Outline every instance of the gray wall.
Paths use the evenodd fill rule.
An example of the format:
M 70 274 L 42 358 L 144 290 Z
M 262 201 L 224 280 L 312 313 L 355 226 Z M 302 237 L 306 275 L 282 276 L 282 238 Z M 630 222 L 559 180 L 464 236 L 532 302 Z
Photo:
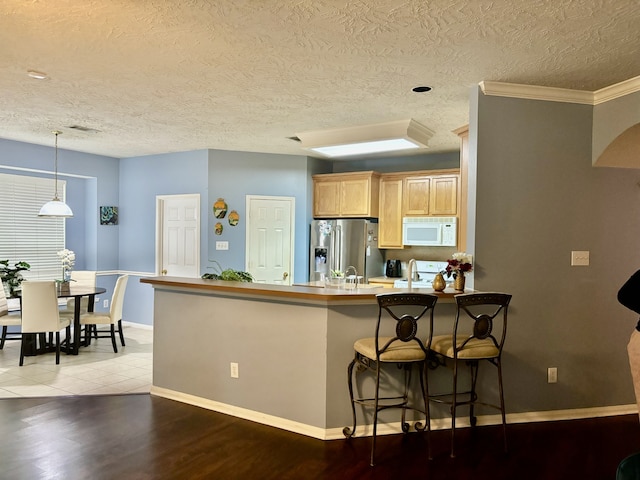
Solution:
M 333 161 L 332 173 L 338 173 L 354 171 L 365 171 L 372 170 L 384 173 L 408 171 L 421 170 L 433 170 L 442 169 L 459 168 L 460 164 L 460 155 L 458 150 L 450 152 L 414 155 L 398 157 L 386 157 L 346 161 L 342 160 L 337 160 Z
M 592 106 L 485 96 L 473 88 L 471 106 L 470 156 L 472 177 L 477 168 L 475 259 L 475 289 L 505 291 L 513 294 L 509 330 L 504 361 L 508 411 L 517 412 L 632 404 L 634 400 L 625 345 L 637 321 L 637 317 L 616 302 L 617 289 L 640 265 L 638 242 L 640 235 L 640 171 L 591 167 Z M 587 267 L 570 267 L 571 250 L 590 250 L 591 265 Z M 558 384 L 548 384 L 546 378 L 547 367 L 558 367 Z

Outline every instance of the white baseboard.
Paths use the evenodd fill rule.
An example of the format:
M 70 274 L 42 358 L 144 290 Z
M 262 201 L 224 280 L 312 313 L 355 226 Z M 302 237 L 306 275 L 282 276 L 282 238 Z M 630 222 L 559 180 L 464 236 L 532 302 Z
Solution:
M 323 440 L 332 440 L 344 438 L 343 427 L 325 429 L 258 412 L 187 394 L 155 386 L 151 386 L 150 394 L 173 400 L 266 425 Z M 587 408 L 507 414 L 507 424 L 583 419 L 632 414 L 638 414 L 637 404 Z M 378 424 L 377 435 L 385 435 L 402 433 L 400 422 L 384 424 Z M 477 416 L 477 425 L 494 425 L 501 424 L 501 415 L 495 415 Z M 432 419 L 431 424 L 431 430 L 451 429 L 451 419 Z M 372 425 L 357 426 L 356 437 L 372 436 Z M 456 421 L 457 428 L 465 428 L 470 426 L 469 422 L 467 417 L 461 417 Z M 409 422 L 412 427 L 414 422 Z
M 153 330 L 153 325 L 144 324 L 127 321 L 123 321 L 122 323 L 125 328 L 126 326 L 147 330 Z
M 243 419 L 297 433 L 322 440 L 328 440 L 325 436 L 325 429 L 304 424 L 279 417 L 277 417 L 254 411 L 195 396 L 159 387 L 152 386 L 150 393 L 157 396 L 185 403 Z

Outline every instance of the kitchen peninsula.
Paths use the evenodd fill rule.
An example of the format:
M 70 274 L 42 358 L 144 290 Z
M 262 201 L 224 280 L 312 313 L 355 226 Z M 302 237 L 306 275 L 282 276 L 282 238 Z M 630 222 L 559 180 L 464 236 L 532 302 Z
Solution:
M 231 282 L 162 276 L 140 279 L 154 288 L 154 349 L 152 394 L 176 400 L 321 439 L 342 438 L 342 427 L 352 423 L 345 368 L 353 356 L 353 343 L 357 338 L 373 336 L 378 310 L 375 294 L 404 291 L 399 289 L 363 288 L 353 290 Z M 436 323 L 449 329 L 455 312 L 453 295 L 457 293 L 452 290 L 441 293 L 435 312 Z M 433 293 L 432 289 L 413 289 L 422 293 Z M 396 415 L 389 421 L 397 422 Z

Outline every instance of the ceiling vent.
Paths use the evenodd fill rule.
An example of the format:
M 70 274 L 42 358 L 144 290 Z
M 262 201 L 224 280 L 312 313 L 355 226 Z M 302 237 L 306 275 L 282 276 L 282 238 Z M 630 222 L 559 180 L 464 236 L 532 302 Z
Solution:
M 100 133 L 100 131 L 99 130 L 88 127 L 77 125 L 72 125 L 67 127 L 67 128 L 79 131 L 90 133 Z

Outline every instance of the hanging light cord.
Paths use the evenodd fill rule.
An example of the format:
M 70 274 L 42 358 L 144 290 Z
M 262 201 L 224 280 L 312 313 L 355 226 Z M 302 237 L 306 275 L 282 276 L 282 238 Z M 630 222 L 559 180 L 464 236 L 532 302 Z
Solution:
M 57 131 L 52 131 L 55 135 L 55 153 L 54 176 L 54 189 L 55 187 L 54 201 L 59 201 L 57 186 L 57 182 L 58 162 L 58 135 L 62 133 L 63 132 Z

